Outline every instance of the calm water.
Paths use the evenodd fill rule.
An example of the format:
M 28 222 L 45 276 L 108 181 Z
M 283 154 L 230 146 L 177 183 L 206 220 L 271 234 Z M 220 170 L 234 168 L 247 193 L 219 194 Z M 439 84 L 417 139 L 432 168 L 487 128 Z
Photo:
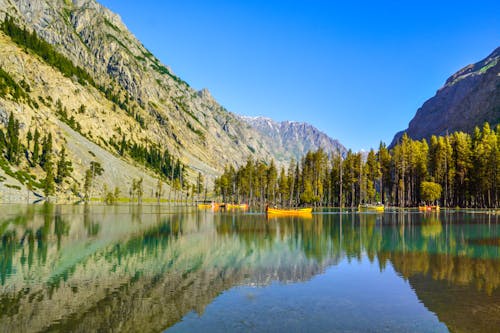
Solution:
M 290 218 L 267 219 L 259 214 L 219 213 L 156 206 L 130 207 L 38 206 L 34 207 L 1 205 L 0 210 L 0 332 L 72 331 L 159 332 L 239 331 L 326 332 L 496 332 L 500 330 L 500 218 L 480 212 L 453 212 L 437 214 L 422 214 L 417 212 L 374 214 L 340 213 L 331 211 L 313 215 L 312 219 Z

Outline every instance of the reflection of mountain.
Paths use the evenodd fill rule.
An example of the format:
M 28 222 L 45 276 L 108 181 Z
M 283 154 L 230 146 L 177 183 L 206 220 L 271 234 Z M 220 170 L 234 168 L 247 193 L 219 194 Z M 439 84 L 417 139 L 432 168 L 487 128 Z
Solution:
M 416 274 L 409 278 L 409 283 L 415 291 L 419 299 L 424 303 L 427 308 L 438 316 L 439 320 L 445 323 L 451 332 L 469 333 L 478 332 L 498 332 L 500 325 L 500 291 L 497 289 L 487 296 L 482 292 L 477 290 L 474 286 L 468 285 L 458 285 L 443 281 L 439 281 L 434 279 L 428 275 Z
M 495 315 L 499 305 L 500 269 L 498 238 L 500 233 L 497 217 L 464 214 L 450 215 L 391 214 L 381 215 L 360 214 L 316 215 L 311 219 L 288 218 L 267 220 L 260 215 L 233 215 L 221 213 L 182 211 L 152 207 L 96 207 L 90 208 L 45 206 L 27 211 L 19 210 L 18 215 L 4 216 L 0 211 L 0 327 L 6 331 L 72 331 L 107 330 L 111 327 L 124 331 L 159 331 L 176 323 L 192 310 L 201 313 L 221 293 L 237 285 L 267 285 L 272 281 L 291 282 L 306 281 L 343 258 L 356 259 L 366 255 L 370 261 L 378 260 L 381 270 L 390 264 L 404 278 L 409 280 L 421 301 L 450 327 L 466 327 L 453 317 L 452 309 L 466 318 L 482 318 L 478 311 L 483 311 L 486 317 Z M 484 303 L 496 308 L 481 310 Z M 451 302 L 450 311 L 444 305 Z
M 74 331 L 105 330 L 110 327 L 116 327 L 123 331 L 159 331 L 175 323 L 191 310 L 202 313 L 205 307 L 221 292 L 239 284 L 266 284 L 273 280 L 288 282 L 308 280 L 336 261 L 335 257 L 325 255 L 318 259 L 304 249 L 309 248 L 307 232 L 314 232 L 314 228 L 293 230 L 284 225 L 267 222 L 260 217 L 252 217 L 236 224 L 248 231 L 242 237 L 218 232 L 214 227 L 235 225 L 230 216 L 217 215 L 213 224 L 214 215 L 168 215 L 144 214 L 139 225 L 133 219 L 133 214 L 122 215 L 118 230 L 112 230 L 110 223 L 102 222 L 96 235 L 91 232 L 84 233 L 84 243 L 78 240 L 91 218 L 76 214 L 69 230 L 58 239 L 51 233 L 45 235 L 37 245 L 22 245 L 18 236 L 11 237 L 10 253 L 1 252 L 12 266 L 2 285 L 1 298 L 0 326 L 8 331 Z M 58 217 L 70 215 L 47 212 L 43 220 L 47 221 L 46 230 L 55 231 L 62 228 L 56 226 Z M 42 248 L 48 261 L 34 261 L 29 265 L 23 264 L 25 255 L 36 255 Z M 35 283 L 29 283 L 30 275 L 37 275 Z M 22 234 L 20 226 L 16 226 L 16 234 Z M 93 215 L 93 219 L 100 217 L 106 219 L 105 215 Z M 330 252 L 315 250 L 326 254 Z M 257 230 L 268 230 L 263 233 Z

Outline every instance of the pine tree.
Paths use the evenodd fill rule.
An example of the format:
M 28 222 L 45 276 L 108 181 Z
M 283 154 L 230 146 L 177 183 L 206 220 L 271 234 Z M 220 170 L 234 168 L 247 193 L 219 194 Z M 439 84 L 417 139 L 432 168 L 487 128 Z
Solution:
M 159 180 L 158 178 L 157 182 L 156 191 L 155 195 L 157 199 L 157 203 L 159 204 L 162 196 L 163 196 L 163 183 L 160 178 Z
M 469 135 L 462 132 L 455 132 L 452 137 L 452 146 L 453 154 L 452 161 L 455 171 L 455 177 L 454 182 L 456 186 L 454 193 L 455 198 L 453 204 L 462 207 L 466 206 L 469 194 L 469 183 L 471 175 L 472 162 L 471 157 L 472 153 L 471 148 L 471 139 Z
M 195 190 L 197 195 L 199 196 L 203 191 L 204 187 L 204 178 L 201 172 L 199 172 L 197 178 L 196 186 L 196 190 Z
M 371 149 L 367 157 L 365 168 L 365 179 L 366 185 L 365 185 L 367 193 L 367 198 L 368 202 L 373 202 L 376 198 L 378 202 L 379 200 L 375 197 L 377 197 L 375 187 L 375 183 L 379 182 L 382 175 L 379 161 L 377 160 L 375 150 Z
M 9 116 L 6 135 L 5 140 L 6 138 L 6 146 L 7 150 L 6 157 L 8 161 L 14 164 L 19 164 L 19 149 L 20 145 L 19 140 L 19 129 L 20 125 L 18 120 L 14 118 L 12 111 Z
M 275 165 L 274 160 L 271 160 L 270 166 L 268 167 L 267 174 L 267 179 L 268 197 L 269 201 L 275 204 L 276 193 L 277 179 L 277 170 Z
M 29 151 L 31 147 L 31 142 L 33 138 L 31 130 L 28 130 L 26 138 L 27 140 L 27 151 Z
M 36 128 L 34 133 L 33 142 L 34 140 L 33 152 L 31 160 L 31 163 L 32 167 L 39 163 L 40 146 L 39 145 L 40 134 L 37 128 Z
M 134 179 L 132 185 L 132 194 L 137 196 L 138 200 L 138 203 L 142 203 L 143 189 L 143 178 L 140 178 L 137 180 Z
M 381 175 L 380 180 L 381 202 L 384 203 L 386 202 L 386 194 L 391 193 L 392 183 L 391 164 L 392 166 L 392 157 L 388 150 L 386 146 L 383 142 L 380 142 L 379 149 L 377 155 L 378 161 L 380 165 Z
M 120 145 L 119 152 L 119 153 L 122 157 L 124 155 L 127 148 L 127 145 L 125 135 L 123 135 L 122 138 Z
M 92 186 L 93 178 L 92 170 L 91 169 L 87 169 L 85 172 L 84 185 L 84 195 L 85 201 L 89 201 L 91 193 L 90 192 Z
M 279 196 L 279 201 L 281 205 L 282 207 L 289 198 L 289 177 L 287 177 L 284 166 L 283 168 L 282 166 L 280 173 L 279 180 L 278 178 Z
M 45 196 L 48 196 L 53 194 L 55 189 L 54 179 L 54 175 L 53 164 L 50 157 L 46 160 L 45 165 L 46 177 L 44 181 L 44 188 L 43 188 Z
M 52 151 L 52 135 L 50 132 L 46 137 L 45 135 L 42 145 L 42 153 L 40 157 L 40 165 L 46 172 L 46 164 L 51 157 Z
M 68 177 L 73 170 L 71 161 L 66 160 L 66 154 L 65 147 L 63 146 L 60 153 L 60 158 L 57 164 L 57 175 L 55 180 L 59 185 L 64 179 L 64 178 Z

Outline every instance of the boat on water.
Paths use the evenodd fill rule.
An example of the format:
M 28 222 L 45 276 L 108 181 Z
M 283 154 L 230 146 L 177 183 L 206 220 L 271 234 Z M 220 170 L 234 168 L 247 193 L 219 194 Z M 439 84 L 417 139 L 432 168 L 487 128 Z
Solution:
M 267 208 L 266 212 L 268 215 L 277 216 L 308 216 L 312 215 L 312 208 L 308 208 L 290 209 L 269 208 Z
M 201 209 L 209 209 L 213 206 L 210 204 L 198 204 L 198 208 Z
M 210 209 L 214 210 L 223 209 L 229 210 L 230 209 L 239 209 L 244 210 L 248 209 L 248 204 L 239 204 L 219 203 L 213 202 L 211 203 L 199 203 L 198 205 L 198 209 Z
M 248 209 L 248 204 L 225 204 L 225 207 L 228 209 L 240 209 L 244 210 Z
M 423 206 L 420 206 L 418 207 L 419 211 L 440 211 L 440 206 L 438 205 L 433 206 L 427 205 Z
M 213 209 L 215 210 L 219 208 L 220 204 L 216 203 L 199 203 L 198 205 L 198 209 Z
M 359 204 L 358 207 L 358 211 L 363 212 L 384 212 L 385 208 L 383 204 Z

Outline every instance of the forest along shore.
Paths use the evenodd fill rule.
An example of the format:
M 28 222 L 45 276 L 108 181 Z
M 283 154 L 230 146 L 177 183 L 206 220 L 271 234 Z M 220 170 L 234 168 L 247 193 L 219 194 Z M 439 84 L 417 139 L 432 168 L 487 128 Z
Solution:
M 477 126 L 472 134 L 457 132 L 444 136 L 432 136 L 429 141 L 423 139 L 419 141 L 411 139 L 405 134 L 395 146 L 389 149 L 384 143 L 380 143 L 378 151 L 372 149 L 366 154 L 361 152 L 355 153 L 350 150 L 344 155 L 338 152 L 327 152 L 321 149 L 309 152 L 299 161 L 291 161 L 288 167 L 278 168 L 274 161 L 256 161 L 249 159 L 246 164 L 238 168 L 228 165 L 222 175 L 214 183 L 215 194 L 225 202 L 245 202 L 251 205 L 262 205 L 266 203 L 283 207 L 308 206 L 356 207 L 361 203 L 370 203 L 381 202 L 387 205 L 401 207 L 415 207 L 425 203 L 436 204 L 446 207 L 479 208 L 495 208 L 499 206 L 500 172 L 498 166 L 500 159 L 500 124 L 494 131 L 486 122 L 481 130 Z

